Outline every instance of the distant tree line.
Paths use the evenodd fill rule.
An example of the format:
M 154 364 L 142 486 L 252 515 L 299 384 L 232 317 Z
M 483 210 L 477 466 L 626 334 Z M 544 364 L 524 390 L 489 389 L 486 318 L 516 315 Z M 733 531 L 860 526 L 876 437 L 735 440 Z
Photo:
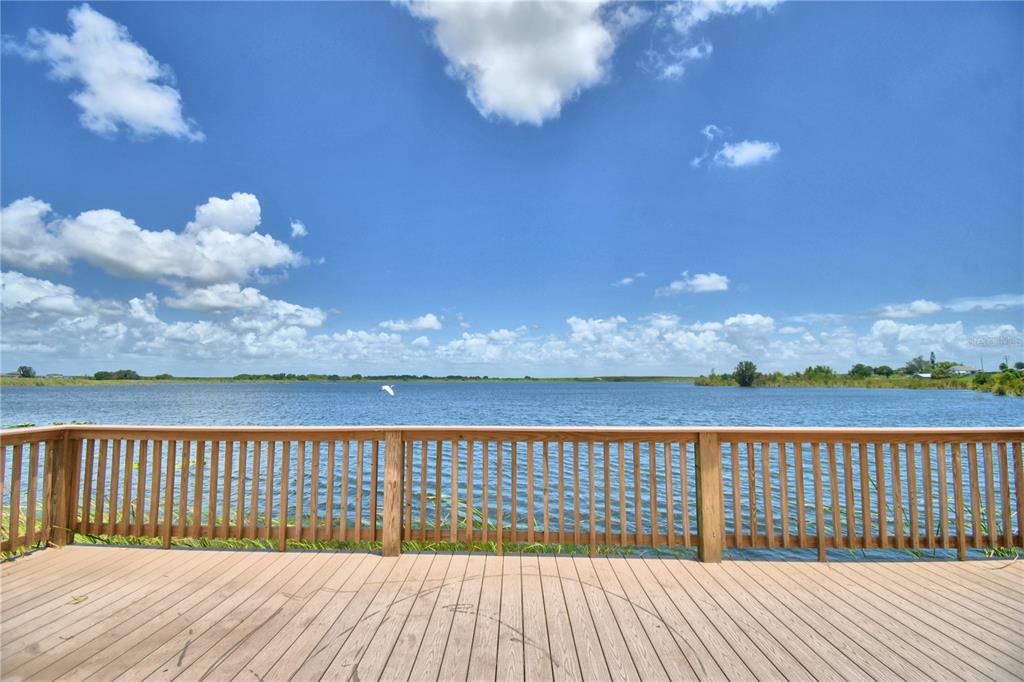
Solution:
M 743 387 L 760 386 L 832 386 L 905 387 L 970 388 L 992 392 L 997 395 L 1013 395 L 1024 396 L 1024 362 L 1015 362 L 1012 367 L 1006 362 L 1000 363 L 998 372 L 977 372 L 969 377 L 954 375 L 951 369 L 959 363 L 952 361 L 936 361 L 933 353 L 927 361 L 923 356 L 917 356 L 898 369 L 883 365 L 874 367 L 861 363 L 854 364 L 845 375 L 836 373 L 831 367 L 822 365 L 810 366 L 803 370 L 785 374 L 781 372 L 761 373 L 754 362 L 747 360 L 739 362 L 732 373 L 716 374 L 713 370 L 709 376 L 703 376 L 695 380 L 696 385 L 709 386 L 736 385 Z

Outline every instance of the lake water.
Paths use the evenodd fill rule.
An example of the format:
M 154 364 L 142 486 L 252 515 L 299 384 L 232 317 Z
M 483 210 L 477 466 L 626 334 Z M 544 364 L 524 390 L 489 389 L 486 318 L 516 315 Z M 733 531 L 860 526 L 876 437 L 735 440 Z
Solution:
M 936 391 L 796 388 L 776 389 L 704 388 L 682 383 L 476 382 L 416 382 L 395 384 L 394 398 L 381 391 L 379 383 L 299 383 L 151 384 L 86 387 L 5 387 L 0 398 L 3 424 L 85 421 L 110 424 L 218 425 L 613 425 L 896 426 L 1014 426 L 1022 424 L 1024 400 L 968 391 Z M 444 443 L 440 490 L 450 491 L 451 447 Z M 311 466 L 308 452 L 289 446 L 291 489 L 295 489 L 296 458 L 302 457 Z M 569 493 L 571 511 L 578 502 L 586 514 L 590 493 L 584 486 Z M 778 499 L 779 448 L 771 446 L 772 494 Z M 357 511 L 351 496 L 348 503 L 347 516 L 372 522 L 368 503 Z M 515 486 L 521 526 L 528 501 L 522 479 Z M 638 514 L 626 519 L 630 528 L 651 523 L 644 501 Z M 632 487 L 620 492 L 614 475 L 610 491 L 593 493 L 600 500 L 631 494 Z M 730 457 L 723 458 L 726 498 L 734 494 Z M 444 493 L 428 504 L 432 517 L 437 504 L 446 519 L 451 507 Z M 321 491 L 329 478 L 338 479 L 339 471 L 327 472 L 325 451 L 320 458 Z M 513 490 L 507 467 L 513 454 L 507 442 L 501 454 L 506 464 L 503 487 Z M 726 506 L 727 530 L 739 523 L 749 531 L 748 519 L 733 519 L 731 504 Z M 664 474 L 661 444 L 657 445 L 655 460 L 659 478 Z M 650 498 L 646 475 L 637 487 L 642 501 Z M 262 471 L 255 472 L 258 492 L 264 490 L 266 456 Z M 415 482 L 421 479 L 419 449 L 414 450 Z M 367 499 L 371 489 L 351 476 L 346 486 L 361 486 Z M 791 516 L 798 507 L 792 485 L 788 491 Z M 474 490 L 484 486 L 479 465 L 474 474 Z M 492 464 L 487 485 L 493 491 L 498 484 Z M 745 466 L 738 470 L 741 491 L 747 488 Z M 307 482 L 302 497 L 308 511 L 311 494 Z M 692 486 L 687 495 L 691 511 L 697 507 Z M 688 475 L 694 480 L 692 450 L 688 456 Z M 647 452 L 640 452 L 642 471 L 647 472 Z M 805 486 L 813 486 L 809 465 L 805 470 Z M 597 457 L 598 480 L 603 480 L 602 457 Z M 761 509 L 756 523 L 762 531 L 766 520 Z M 557 481 L 557 469 L 552 457 L 549 474 Z M 936 458 L 934 447 L 916 456 Z M 496 519 L 497 509 L 492 496 L 489 516 Z M 368 448 L 361 469 L 370 471 Z M 857 485 L 854 503 L 861 509 L 860 489 Z M 493 461 L 498 452 L 490 448 L 486 456 Z M 414 519 L 419 515 L 419 501 L 414 501 Z M 318 506 L 322 517 L 325 502 L 321 497 Z M 757 476 L 758 498 L 764 492 Z M 887 496 L 891 508 L 891 479 Z M 1001 474 L 993 481 L 998 490 Z M 263 509 L 262 492 L 257 509 Z M 790 445 L 789 460 L 796 455 Z M 832 506 L 831 494 L 824 502 Z
M 153 384 L 99 387 L 5 387 L 0 394 L 0 420 L 5 424 L 86 421 L 111 424 L 210 425 L 445 425 L 743 425 L 766 426 L 1004 426 L 1024 424 L 1024 400 L 970 391 L 871 389 L 698 387 L 683 383 L 479 382 L 415 382 L 395 384 L 396 396 L 387 396 L 375 382 L 302 383 Z

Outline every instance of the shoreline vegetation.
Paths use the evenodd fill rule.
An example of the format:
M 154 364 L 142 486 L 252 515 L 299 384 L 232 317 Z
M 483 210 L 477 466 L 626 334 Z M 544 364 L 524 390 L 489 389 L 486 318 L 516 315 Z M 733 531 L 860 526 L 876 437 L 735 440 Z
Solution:
M 695 386 L 718 387 L 767 387 L 887 388 L 949 390 L 973 390 L 992 393 L 999 396 L 1024 396 L 1024 362 L 1018 362 L 1012 367 L 1007 363 L 1001 363 L 997 372 L 985 372 L 947 361 L 936 362 L 933 355 L 930 361 L 918 356 L 897 371 L 887 366 L 873 367 L 858 363 L 845 374 L 836 373 L 831 367 L 820 365 L 788 374 L 780 372 L 760 373 L 752 361 L 740 361 L 732 373 L 703 375 L 694 380 Z
M 373 383 L 390 381 L 403 382 L 486 382 L 497 383 L 520 382 L 580 382 L 584 383 L 607 382 L 645 382 L 694 383 L 698 377 L 690 376 L 605 376 L 583 377 L 500 377 L 453 375 L 441 376 L 419 375 L 354 375 L 344 376 L 333 374 L 242 374 L 229 377 L 179 377 L 166 374 L 151 376 L 125 376 L 121 374 L 132 370 L 104 373 L 114 375 L 110 377 L 82 376 L 0 376 L 0 386 L 99 386 L 122 385 L 146 385 L 170 383 L 328 383 Z

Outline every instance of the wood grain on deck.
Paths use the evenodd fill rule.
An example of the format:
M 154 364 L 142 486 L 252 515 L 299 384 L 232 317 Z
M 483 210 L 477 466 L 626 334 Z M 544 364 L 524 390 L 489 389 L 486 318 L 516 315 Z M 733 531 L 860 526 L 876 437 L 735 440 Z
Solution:
M 289 679 L 484 680 L 875 679 L 1024 679 L 1024 564 L 1008 561 L 815 563 L 743 560 L 707 565 L 680 559 L 517 555 L 405 554 L 399 557 L 327 552 L 260 553 L 256 552 L 72 546 L 38 552 L 1 565 L 0 675 L 4 680 L 53 679 Z

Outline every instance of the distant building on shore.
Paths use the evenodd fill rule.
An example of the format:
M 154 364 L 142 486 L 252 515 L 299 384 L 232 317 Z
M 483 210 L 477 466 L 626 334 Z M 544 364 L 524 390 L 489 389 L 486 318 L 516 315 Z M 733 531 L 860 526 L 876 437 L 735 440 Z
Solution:
M 964 376 L 976 374 L 979 370 L 975 368 L 969 366 L 963 365 L 955 365 L 949 368 L 949 372 L 954 375 L 959 376 Z

